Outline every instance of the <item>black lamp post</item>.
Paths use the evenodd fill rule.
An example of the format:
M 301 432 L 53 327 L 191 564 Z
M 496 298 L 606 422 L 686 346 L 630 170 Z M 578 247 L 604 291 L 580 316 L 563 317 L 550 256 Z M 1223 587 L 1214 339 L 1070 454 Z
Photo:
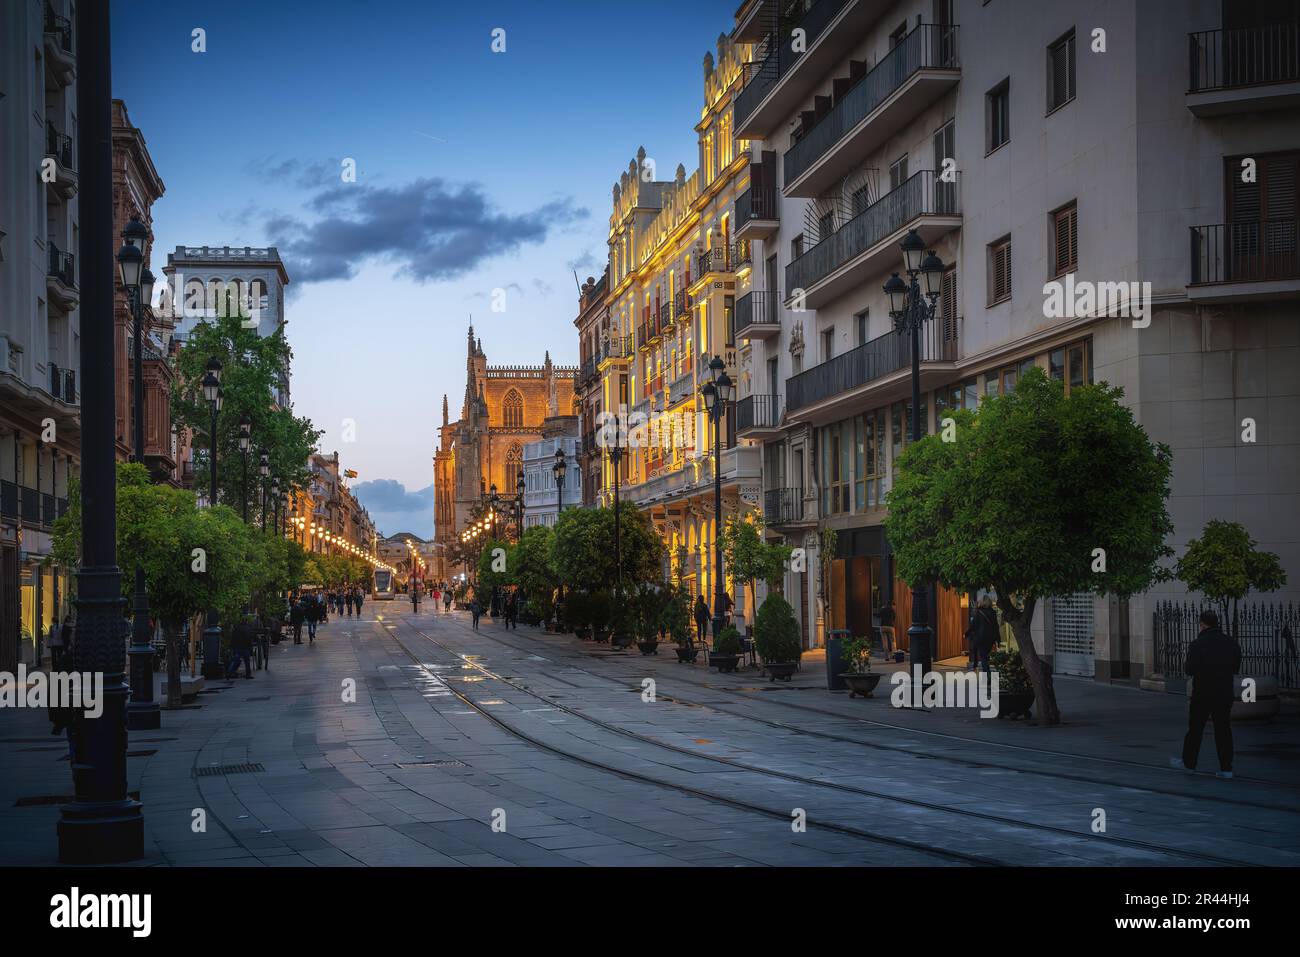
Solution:
M 620 465 L 623 452 L 622 438 L 619 434 L 613 445 L 608 448 L 613 472 L 614 486 L 615 555 L 616 563 L 616 578 L 615 587 L 616 601 L 621 589 L 622 574 L 621 553 L 620 500 Z
M 113 226 L 110 5 L 106 3 L 77 3 L 75 36 L 79 82 L 77 127 L 82 163 L 79 193 L 80 225 L 79 235 L 82 393 L 81 472 L 84 508 L 82 562 L 77 573 L 77 639 L 73 647 L 73 669 L 103 674 L 102 712 L 92 719 L 78 712 L 73 725 L 73 801 L 62 806 L 57 827 L 60 863 L 75 865 L 121 863 L 143 857 L 143 818 L 141 805 L 127 794 L 126 713 L 129 690 L 124 680 L 124 626 L 120 574 L 116 561 L 115 400 L 112 235 Z
M 271 483 L 272 511 L 273 518 L 272 529 L 273 533 L 278 536 L 281 534 L 280 523 L 280 504 L 281 500 L 280 491 L 281 493 L 279 476 L 273 478 Z
M 251 439 L 251 417 L 246 413 L 241 415 L 239 422 L 239 437 L 238 441 L 242 462 L 242 519 L 246 526 L 248 522 L 248 455 Z
M 521 467 L 518 472 L 516 487 L 516 500 L 515 504 L 516 516 L 517 534 L 520 541 L 522 541 L 524 526 L 524 516 L 526 483 L 524 470 Z
M 207 364 L 207 370 L 201 382 L 203 395 L 210 409 L 209 458 L 209 508 L 217 505 L 217 440 L 218 415 L 224 399 L 220 385 L 221 363 L 214 357 Z M 217 609 L 211 604 L 212 582 L 210 578 L 209 585 L 210 604 L 207 613 L 207 621 L 203 636 L 204 657 L 203 674 L 205 679 L 219 680 L 224 676 L 220 660 L 221 631 Z
M 910 441 L 918 442 L 923 434 L 920 416 L 920 331 L 933 318 L 940 293 L 944 264 L 933 250 L 926 251 L 924 242 L 915 230 L 911 230 L 900 244 L 905 258 L 906 282 L 895 272 L 882 288 L 890 298 L 890 314 L 897 332 L 910 335 L 911 365 L 911 418 Z M 908 631 L 910 654 L 914 666 L 920 665 L 922 681 L 932 667 L 932 632 L 929 625 L 928 602 L 928 585 L 916 585 L 911 590 L 911 624 Z M 924 291 L 918 277 L 924 277 Z
M 261 500 L 261 528 L 264 534 L 267 530 L 267 477 L 270 471 L 268 454 L 263 450 L 259 456 L 259 489 Z
M 727 405 L 731 399 L 732 383 L 725 371 L 725 364 L 720 357 L 715 356 L 709 363 L 710 379 L 701 390 L 706 410 L 713 424 L 713 447 L 715 470 L 715 522 L 714 543 L 715 547 L 714 594 L 712 625 L 715 643 L 725 623 L 725 598 L 722 535 L 721 439 L 720 424 Z
M 151 302 L 155 276 L 143 264 L 148 231 L 141 222 L 133 217 L 122 230 L 123 244 L 117 254 L 120 278 L 127 296 L 133 323 L 133 460 L 144 465 L 145 453 L 144 426 L 143 337 L 143 310 L 146 302 Z M 131 697 L 127 710 L 128 730 L 151 730 L 161 727 L 160 710 L 153 693 L 153 654 L 148 602 L 144 569 L 138 562 L 134 570 L 132 641 L 129 650 Z
M 565 454 L 562 446 L 556 449 L 552 471 L 555 480 L 557 491 L 557 516 L 563 509 L 563 492 L 565 477 L 567 470 L 567 463 Z

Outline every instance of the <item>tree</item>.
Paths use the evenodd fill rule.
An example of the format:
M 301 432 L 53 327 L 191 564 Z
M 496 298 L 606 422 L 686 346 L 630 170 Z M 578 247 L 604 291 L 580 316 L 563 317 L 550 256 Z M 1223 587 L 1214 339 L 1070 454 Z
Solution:
M 730 571 L 732 579 L 743 588 L 748 588 L 750 597 L 749 608 L 754 608 L 756 604 L 756 583 L 761 580 L 769 584 L 781 578 L 792 551 L 790 547 L 783 544 L 766 542 L 762 537 L 763 521 L 758 517 L 747 519 L 733 517 L 726 522 L 722 538 L 725 566 Z
M 522 597 L 526 599 L 542 619 L 549 619 L 553 604 L 553 596 L 559 584 L 559 579 L 552 561 L 553 533 L 549 526 L 537 525 L 525 530 L 519 544 L 512 549 L 510 556 L 511 562 L 512 580 L 522 590 Z
M 1123 391 L 1103 384 L 1074 389 L 1067 399 L 1061 384 L 1032 368 L 1009 395 L 987 398 L 977 414 L 962 410 L 948 412 L 957 422 L 954 442 L 933 434 L 909 446 L 900 459 L 898 479 L 888 496 L 887 532 L 900 577 L 912 586 L 936 582 L 964 592 L 993 591 L 1005 621 L 1011 626 L 1033 685 L 1041 724 L 1060 723 L 1052 677 L 1032 645 L 1031 624 L 1039 600 L 1081 592 L 1128 596 L 1170 577 L 1159 562 L 1173 553 L 1164 541 L 1173 528 L 1166 509 L 1172 467 L 1169 447 L 1153 443 L 1122 402 Z
M 590 592 L 609 587 L 620 579 L 615 546 L 614 509 L 601 507 L 567 509 L 559 515 L 554 529 L 552 563 L 561 583 L 567 586 L 578 587 Z M 662 579 L 664 547 L 646 515 L 630 503 L 620 503 L 619 539 L 622 567 L 621 581 L 624 587 L 630 588 L 642 582 L 656 582 Z
M 1176 564 L 1175 575 L 1193 591 L 1201 592 L 1209 601 L 1219 605 L 1221 618 L 1226 628 L 1230 621 L 1235 634 L 1238 602 L 1252 590 L 1260 592 L 1274 591 L 1285 585 L 1287 579 L 1277 554 L 1256 549 L 1256 543 L 1241 524 L 1215 519 L 1207 523 L 1200 538 L 1190 541 L 1183 556 Z
M 798 662 L 802 655 L 802 643 L 799 625 L 791 605 L 780 595 L 774 592 L 768 595 L 756 616 L 755 641 L 757 651 L 765 664 L 791 662 Z
M 497 589 L 513 583 L 513 572 L 516 547 L 501 539 L 489 538 L 483 544 L 477 568 L 477 594 L 481 597 L 491 594 Z

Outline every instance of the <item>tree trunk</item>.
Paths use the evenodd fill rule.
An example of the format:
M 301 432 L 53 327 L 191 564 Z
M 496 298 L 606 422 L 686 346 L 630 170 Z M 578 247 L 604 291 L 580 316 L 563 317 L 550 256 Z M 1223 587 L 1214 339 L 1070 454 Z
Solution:
M 1038 655 L 1034 646 L 1031 630 L 1032 621 L 1037 599 L 1031 598 L 1026 600 L 1023 608 L 1017 608 L 1001 589 L 997 589 L 998 596 L 997 603 L 1005 621 L 1009 624 L 1019 646 L 1021 657 L 1035 692 L 1035 704 L 1038 714 L 1037 724 L 1051 726 L 1060 724 L 1061 717 L 1055 694 L 1053 676 L 1050 669 Z
M 176 711 L 182 707 L 181 671 L 179 656 L 180 644 L 178 627 L 172 622 L 163 622 L 165 642 L 167 653 L 167 709 Z

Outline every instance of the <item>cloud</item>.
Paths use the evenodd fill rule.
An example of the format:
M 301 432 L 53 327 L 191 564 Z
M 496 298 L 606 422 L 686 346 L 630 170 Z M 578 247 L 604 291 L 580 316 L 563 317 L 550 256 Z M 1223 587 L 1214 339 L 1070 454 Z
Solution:
M 313 189 L 337 182 L 341 182 L 341 161 L 333 158 L 309 162 L 294 158 L 275 161 L 268 157 L 251 160 L 246 166 L 247 170 L 255 176 L 266 181 L 282 186 L 287 181 L 303 189 Z
M 353 492 L 368 511 L 383 535 L 391 535 L 401 531 L 408 531 L 422 537 L 432 537 L 434 526 L 434 488 L 432 484 L 422 489 L 410 491 L 399 481 L 388 479 L 380 479 L 357 483 L 351 487 Z
M 398 265 L 398 274 L 421 282 L 452 279 L 467 273 L 487 259 L 544 242 L 552 232 L 589 217 L 589 211 L 561 197 L 522 214 L 500 212 L 477 184 L 452 185 L 440 178 L 422 178 L 394 187 L 341 182 L 318 190 L 305 205 L 317 218 L 310 222 L 291 216 L 277 215 L 267 220 L 266 229 L 298 282 L 351 278 L 365 259 L 385 259 Z
M 572 271 L 579 271 L 596 268 L 597 264 L 597 260 L 591 250 L 586 250 L 573 259 L 567 261 L 565 266 Z

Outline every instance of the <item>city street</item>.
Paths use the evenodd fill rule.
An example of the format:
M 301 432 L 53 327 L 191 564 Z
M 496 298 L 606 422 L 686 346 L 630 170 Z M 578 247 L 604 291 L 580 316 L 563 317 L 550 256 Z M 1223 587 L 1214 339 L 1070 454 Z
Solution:
M 1180 743 L 1186 698 L 1058 678 L 1065 725 L 1051 730 L 949 710 L 911 711 L 891 708 L 885 683 L 866 701 L 826 691 L 820 659 L 810 659 L 790 684 L 771 683 L 751 668 L 732 675 L 678 663 L 670 645 L 650 658 L 526 626 L 511 632 L 487 616 L 475 633 L 465 612 L 420 611 L 401 600 L 366 603 L 361 619 L 333 616 L 312 645 L 279 644 L 255 679 L 213 683 L 179 714 L 166 712 L 163 730 L 130 734 L 129 786 L 145 803 L 146 865 L 431 865 L 435 866 L 582 865 L 1295 865 L 1300 859 L 1293 708 L 1272 724 L 1236 725 L 1239 777 L 1229 782 L 1167 768 Z M 8 863 L 53 864 L 56 860 L 55 826 L 69 783 L 63 740 L 49 736 L 44 712 L 6 708 L 0 715 L 0 763 L 12 771 L 0 781 L 0 836 Z M 204 831 L 193 829 L 198 811 L 207 817 Z M 343 701 L 348 683 L 355 682 L 355 701 Z

